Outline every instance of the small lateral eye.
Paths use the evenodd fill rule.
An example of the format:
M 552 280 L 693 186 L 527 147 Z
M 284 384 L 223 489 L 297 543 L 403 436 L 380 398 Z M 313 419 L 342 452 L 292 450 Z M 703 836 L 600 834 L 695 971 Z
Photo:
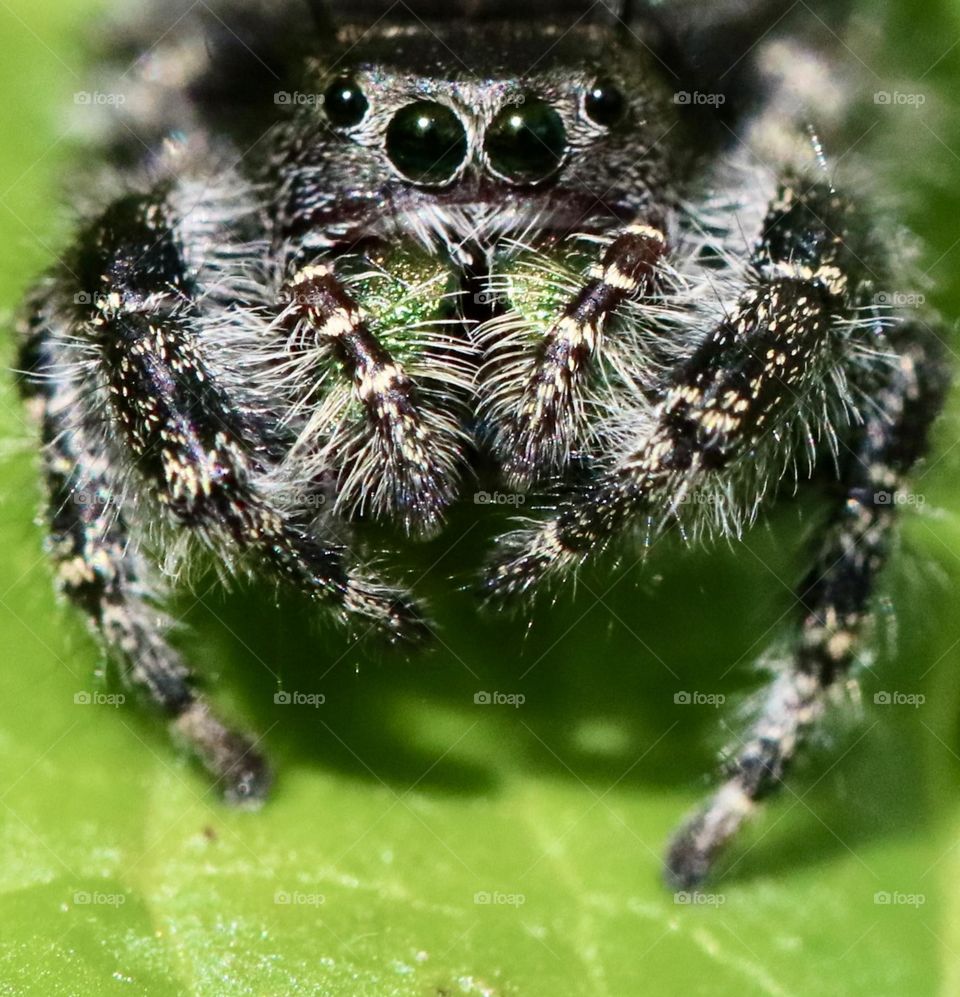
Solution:
M 601 79 L 594 82 L 585 94 L 584 105 L 585 112 L 590 119 L 597 124 L 606 127 L 611 127 L 617 123 L 623 118 L 626 111 L 626 99 L 618 86 L 609 80 Z
M 324 109 L 328 119 L 334 127 L 343 128 L 355 126 L 363 120 L 369 107 L 368 100 L 359 86 L 351 77 L 341 77 L 333 82 L 324 93 Z

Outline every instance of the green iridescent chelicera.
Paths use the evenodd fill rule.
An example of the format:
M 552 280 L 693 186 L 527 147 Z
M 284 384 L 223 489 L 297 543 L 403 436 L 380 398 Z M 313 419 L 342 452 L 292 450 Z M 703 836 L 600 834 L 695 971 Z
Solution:
M 461 120 L 453 110 L 442 104 L 430 101 L 418 101 L 398 110 L 388 126 L 386 136 L 386 151 L 392 163 L 402 175 L 416 183 L 436 185 L 447 183 L 454 179 L 467 156 L 468 144 L 466 132 Z
M 457 276 L 447 265 L 418 246 L 405 243 L 378 256 L 346 255 L 337 260 L 336 274 L 368 317 L 369 328 L 398 361 L 405 362 L 416 354 L 423 328 L 452 317 L 456 309 L 455 301 L 449 296 L 458 288 Z
M 485 149 L 491 168 L 500 176 L 517 184 L 532 184 L 548 179 L 560 168 L 566 149 L 566 131 L 559 114 L 547 103 L 539 98 L 526 96 L 522 103 L 505 107 L 494 119 L 487 131 Z
M 530 332 L 530 345 L 535 345 L 542 336 L 541 330 L 548 328 L 564 310 L 570 299 L 569 288 L 564 284 L 576 279 L 575 275 L 587 271 L 595 259 L 595 252 L 591 254 L 591 246 L 579 244 L 576 239 L 547 251 L 515 251 L 511 247 L 495 253 L 492 271 L 493 282 L 509 287 L 509 307 L 520 315 Z M 554 274 L 567 280 L 544 280 L 545 273 Z
M 491 272 L 491 287 L 508 289 L 503 304 L 505 310 L 515 314 L 520 321 L 510 329 L 515 343 L 534 353 L 542 346 L 544 330 L 549 329 L 564 312 L 570 300 L 571 290 L 596 261 L 596 244 L 574 237 L 548 249 L 516 251 L 513 247 L 506 247 L 494 254 Z M 634 390 L 624 383 L 622 359 L 613 351 L 598 351 L 594 366 L 587 376 L 592 385 L 623 385 L 626 390 Z M 607 328 L 616 336 L 619 319 L 613 315 Z

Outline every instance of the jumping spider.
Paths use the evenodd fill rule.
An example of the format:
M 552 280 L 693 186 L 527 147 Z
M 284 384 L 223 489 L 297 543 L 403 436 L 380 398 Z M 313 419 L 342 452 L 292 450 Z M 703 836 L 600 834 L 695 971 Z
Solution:
M 30 296 L 20 332 L 21 389 L 41 422 L 52 552 L 63 592 L 87 617 L 126 681 L 159 705 L 232 800 L 262 798 L 269 770 L 251 740 L 216 719 L 166 635 L 165 585 L 196 539 L 229 571 L 266 573 L 330 606 L 342 622 L 411 642 L 430 634 L 418 603 L 354 559 L 351 523 L 390 520 L 409 538 L 435 533 L 479 461 L 493 462 L 506 488 L 540 495 L 554 511 L 501 537 L 480 586 L 486 599 L 506 603 L 567 575 L 611 543 L 679 526 L 689 537 L 735 536 L 797 475 L 822 477 L 833 500 L 797 595 L 802 611 L 756 718 L 726 761 L 719 790 L 681 829 L 667 853 L 668 878 L 684 886 L 698 883 L 759 800 L 772 791 L 853 670 L 876 577 L 885 560 L 903 480 L 921 454 L 948 385 L 935 316 L 886 307 L 877 293 L 904 284 L 904 249 L 861 202 L 855 163 L 840 176 L 830 157 L 844 155 L 842 83 L 829 61 L 785 34 L 784 6 L 757 2 L 613 7 L 573 2 L 383 4 L 346 5 L 346 14 L 291 2 L 171 6 L 112 36 L 112 58 L 141 57 L 104 83 L 113 101 L 89 211 L 70 249 Z

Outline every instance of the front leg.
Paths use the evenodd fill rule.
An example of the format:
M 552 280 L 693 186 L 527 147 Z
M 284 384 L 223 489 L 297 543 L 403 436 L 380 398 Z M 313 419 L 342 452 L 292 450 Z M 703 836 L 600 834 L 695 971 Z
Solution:
M 848 443 L 836 456 L 844 466 L 841 491 L 814 565 L 797 595 L 804 612 L 794 645 L 768 691 L 758 719 L 732 754 L 722 787 L 676 836 L 667 857 L 667 877 L 679 887 L 694 887 L 709 873 L 717 856 L 762 798 L 780 785 L 789 764 L 827 708 L 832 690 L 849 676 L 862 640 L 875 578 L 884 563 L 894 521 L 896 495 L 912 465 L 925 450 L 928 427 L 942 405 L 946 382 L 939 341 L 923 325 L 876 321 L 860 312 L 870 285 L 864 258 L 884 268 L 850 201 L 825 184 L 790 183 L 772 207 L 754 255 L 753 280 L 736 307 L 676 370 L 648 430 L 636 445 L 617 455 L 611 470 L 582 494 L 563 500 L 557 514 L 539 527 L 507 538 L 508 549 L 487 575 L 488 590 L 498 598 L 525 592 L 545 577 L 574 569 L 589 556 L 644 518 L 662 525 L 688 514 L 691 530 L 706 529 L 703 510 L 722 509 L 721 525 L 729 534 L 752 516 L 765 489 L 772 490 L 795 455 L 796 438 L 830 440 L 836 433 Z M 744 505 L 735 500 L 745 481 L 751 484 Z M 712 502 L 685 502 L 704 489 Z
M 869 327 L 856 323 L 864 279 L 862 257 L 868 256 L 851 203 L 826 184 L 789 178 L 769 210 L 746 275 L 745 288 L 736 305 L 667 376 L 655 409 L 638 411 L 635 420 L 642 433 L 613 454 L 600 454 L 604 468 L 584 490 L 561 500 L 555 515 L 540 525 L 503 538 L 503 551 L 486 575 L 486 588 L 498 600 L 531 590 L 542 580 L 567 574 L 637 523 L 653 522 L 658 529 L 692 509 L 726 508 L 726 525 L 750 518 L 787 456 L 783 451 L 807 420 L 809 437 L 830 436 L 833 420 L 848 420 L 851 413 L 830 399 L 845 392 L 844 381 L 873 347 L 857 340 Z M 757 474 L 756 491 L 747 505 L 721 504 L 737 490 L 738 478 Z M 684 504 L 699 489 L 713 489 L 710 502 Z
M 252 740 L 219 722 L 195 687 L 187 665 L 167 640 L 168 621 L 161 608 L 165 593 L 146 554 L 159 523 L 181 528 L 214 549 L 222 566 L 233 571 L 251 564 L 332 607 L 341 620 L 403 640 L 425 637 L 426 626 L 409 597 L 355 568 L 343 546 L 317 533 L 312 520 L 296 506 L 278 504 L 275 480 L 283 442 L 280 422 L 240 396 L 242 380 L 217 351 L 208 354 L 199 302 L 204 294 L 183 262 L 178 221 L 164 191 L 122 198 L 83 232 L 68 264 L 45 281 L 24 324 L 19 368 L 26 373 L 22 390 L 32 399 L 43 428 L 53 554 L 62 590 L 85 615 L 130 687 L 144 691 L 158 704 L 233 800 L 262 796 L 269 784 L 269 771 Z
M 217 357 L 205 354 L 199 319 L 198 290 L 184 266 L 177 240 L 176 221 L 163 198 L 133 196 L 118 202 L 84 235 L 75 269 L 100 285 L 79 333 L 88 343 L 114 419 L 113 429 L 135 476 L 144 483 L 176 522 L 201 536 L 216 549 L 227 566 L 236 567 L 253 554 L 263 570 L 334 607 L 346 618 L 362 621 L 394 638 L 419 637 L 424 625 L 411 601 L 350 565 L 343 545 L 321 536 L 303 514 L 281 507 L 270 496 L 269 480 L 278 430 L 239 397 L 230 397 L 213 370 Z

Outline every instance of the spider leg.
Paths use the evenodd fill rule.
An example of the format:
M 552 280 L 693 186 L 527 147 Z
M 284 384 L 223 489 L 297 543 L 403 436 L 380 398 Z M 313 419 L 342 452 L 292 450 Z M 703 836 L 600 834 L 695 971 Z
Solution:
M 923 325 L 894 320 L 886 330 L 857 316 L 872 277 L 862 258 L 884 265 L 859 223 L 853 204 L 821 181 L 805 185 L 786 183 L 769 213 L 753 259 L 753 280 L 735 307 L 676 370 L 643 436 L 619 455 L 611 469 L 582 495 L 564 500 L 555 516 L 540 527 L 509 537 L 507 554 L 494 564 L 486 585 L 495 596 L 525 592 L 538 580 L 576 566 L 642 517 L 675 517 L 691 490 L 782 461 L 782 450 L 792 448 L 791 419 L 808 429 L 817 418 L 821 433 L 835 431 L 824 409 L 824 381 L 841 375 L 848 411 L 831 416 L 852 444 L 841 482 L 842 494 L 813 569 L 798 593 L 805 612 L 794 652 L 772 684 L 759 718 L 731 761 L 727 780 L 709 802 L 676 836 L 667 860 L 667 875 L 674 884 L 694 887 L 709 871 L 716 856 L 761 798 L 779 784 L 789 762 L 826 708 L 831 689 L 850 673 L 867 614 L 875 576 L 882 566 L 895 516 L 895 496 L 910 468 L 925 449 L 928 427 L 941 405 L 946 383 L 937 340 Z M 780 470 L 771 470 L 767 487 L 779 479 Z
M 77 414 L 83 409 L 76 391 L 68 388 L 53 392 L 51 381 L 23 381 L 21 387 L 35 409 L 41 425 L 50 530 L 50 547 L 59 587 L 69 601 L 81 610 L 119 668 L 125 685 L 143 692 L 170 718 L 175 732 L 184 739 L 232 802 L 256 801 L 266 795 L 271 779 L 267 764 L 248 736 L 230 729 L 216 717 L 204 697 L 193 688 L 189 669 L 164 635 L 171 625 L 159 607 L 164 593 L 151 568 L 135 544 L 116 498 L 117 491 L 96 433 L 88 433 Z M 22 349 L 20 369 L 38 374 L 55 369 L 54 345 L 47 332 L 36 329 Z
M 287 345 L 294 354 L 330 350 L 353 385 L 354 394 L 363 406 L 377 443 L 373 473 L 386 477 L 389 509 L 397 514 L 408 532 L 433 533 L 440 527 L 443 509 L 454 499 L 456 476 L 448 445 L 436 435 L 421 412 L 414 381 L 369 328 L 361 308 L 329 268 L 321 263 L 301 267 L 281 292 L 281 300 L 290 303 L 289 323 L 293 330 Z
M 804 613 L 792 651 L 768 689 L 758 717 L 725 766 L 723 783 L 707 803 L 682 826 L 669 847 L 664 870 L 668 881 L 680 888 L 692 888 L 705 879 L 719 854 L 762 799 L 778 788 L 791 762 L 830 705 L 830 693 L 850 675 L 862 643 L 875 577 L 885 562 L 896 515 L 896 497 L 912 464 L 922 455 L 929 425 L 941 406 L 946 387 L 940 346 L 924 330 L 915 329 L 889 382 L 876 393 L 876 405 L 861 428 L 859 446 L 850 453 L 840 499 L 831 516 L 813 566 L 796 594 Z
M 687 358 L 672 371 L 651 417 L 637 420 L 649 428 L 624 448 L 585 491 L 561 500 L 555 515 L 537 526 L 503 538 L 503 551 L 486 575 L 486 590 L 497 599 L 527 592 L 544 578 L 568 573 L 619 534 L 658 514 L 669 521 L 683 496 L 706 481 L 740 473 L 747 458 L 754 464 L 776 452 L 789 420 L 815 408 L 805 396 L 814 393 L 832 368 L 842 367 L 847 346 L 837 324 L 855 313 L 854 294 L 862 265 L 843 235 L 851 231 L 850 204 L 822 181 L 806 185 L 792 178 L 785 181 L 767 216 L 762 235 L 752 256 L 748 284 L 735 309 L 713 328 Z
M 509 481 L 519 489 L 528 488 L 536 479 L 563 469 L 569 459 L 576 428 L 583 417 L 582 406 L 586 380 L 601 348 L 605 324 L 627 298 L 648 293 L 654 285 L 657 265 L 667 251 L 666 236 L 659 228 L 644 224 L 630 225 L 613 241 L 603 256 L 600 275 L 588 281 L 566 306 L 561 316 L 548 328 L 517 378 L 499 379 L 509 391 L 509 399 L 494 393 L 487 405 L 492 411 L 507 407 L 504 419 L 490 419 L 496 428 L 493 445 Z
M 424 628 L 415 606 L 404 596 L 370 579 L 348 564 L 342 545 L 319 538 L 307 524 L 273 504 L 260 483 L 268 470 L 264 449 L 272 429 L 230 397 L 214 375 L 195 328 L 198 310 L 163 201 L 135 196 L 116 203 L 86 236 L 81 248 L 82 268 L 101 289 L 81 330 L 94 351 L 119 436 L 138 475 L 150 484 L 159 502 L 180 524 L 205 535 L 231 564 L 235 554 L 252 555 L 276 577 L 336 607 L 345 620 L 360 619 L 393 638 L 420 637 Z

